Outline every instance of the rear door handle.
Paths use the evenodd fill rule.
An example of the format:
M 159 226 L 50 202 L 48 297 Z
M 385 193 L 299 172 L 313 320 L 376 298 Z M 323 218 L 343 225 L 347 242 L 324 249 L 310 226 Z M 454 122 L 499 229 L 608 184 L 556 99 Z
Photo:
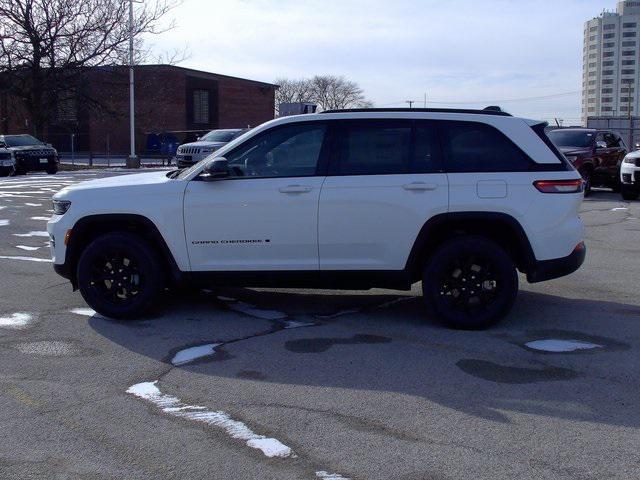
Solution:
M 283 187 L 279 188 L 280 193 L 307 193 L 313 190 L 313 187 L 309 186 L 299 185 L 290 185 Z
M 405 184 L 402 186 L 405 190 L 420 191 L 434 190 L 437 189 L 438 185 L 433 183 L 417 182 L 411 182 L 413 183 Z

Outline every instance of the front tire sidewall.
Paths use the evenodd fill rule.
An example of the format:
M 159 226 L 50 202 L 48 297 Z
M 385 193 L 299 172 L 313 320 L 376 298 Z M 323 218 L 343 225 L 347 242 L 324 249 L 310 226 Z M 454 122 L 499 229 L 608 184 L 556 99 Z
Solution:
M 473 236 L 465 236 L 448 242 L 437 249 L 427 262 L 424 269 L 423 278 L 423 293 L 426 303 L 448 326 L 459 329 L 481 329 L 490 326 L 508 314 L 512 307 L 516 298 L 518 290 L 518 278 L 516 269 L 512 260 L 504 250 L 494 242 L 483 237 Z M 439 280 L 448 269 L 456 258 L 463 258 L 472 255 L 482 257 L 490 261 L 492 270 L 495 274 L 500 289 L 495 300 L 484 309 L 477 310 L 470 314 L 452 307 L 445 297 L 441 296 Z
M 636 200 L 639 198 L 640 194 L 640 190 L 636 188 L 633 188 L 623 184 L 621 190 L 621 195 L 624 200 L 631 201 Z
M 143 317 L 152 310 L 164 283 L 164 275 L 158 255 L 145 241 L 136 235 L 127 233 L 110 233 L 99 237 L 90 243 L 81 254 L 77 267 L 77 277 L 79 289 L 84 299 L 95 311 L 108 318 L 129 319 Z M 133 302 L 123 305 L 107 300 L 91 287 L 91 268 L 94 261 L 107 249 L 115 249 L 135 261 L 139 269 L 141 280 L 144 285 Z

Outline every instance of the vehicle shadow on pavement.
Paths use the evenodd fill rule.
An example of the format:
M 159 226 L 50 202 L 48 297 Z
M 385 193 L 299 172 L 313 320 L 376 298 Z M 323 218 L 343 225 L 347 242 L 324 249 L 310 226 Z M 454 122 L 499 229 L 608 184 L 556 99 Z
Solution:
M 179 349 L 207 343 L 222 343 L 214 355 L 175 368 L 200 374 L 193 376 L 193 387 L 206 392 L 216 383 L 215 400 L 233 402 L 239 397 L 286 403 L 288 387 L 322 388 L 304 401 L 321 406 L 333 389 L 398 394 L 398 409 L 408 396 L 421 398 L 460 412 L 503 423 L 511 423 L 510 412 L 637 427 L 640 423 L 636 400 L 640 361 L 629 343 L 640 317 L 640 307 L 611 302 L 576 300 L 523 290 L 512 313 L 499 325 L 483 332 L 448 330 L 425 311 L 420 297 L 342 292 L 332 295 L 309 292 L 280 292 L 237 289 L 223 294 L 262 309 L 286 308 L 287 319 L 318 324 L 302 328 L 285 329 L 281 320 L 264 320 L 231 309 L 215 295 L 193 295 L 168 307 L 159 318 L 124 323 L 93 316 L 88 322 L 96 332 L 127 349 L 168 364 Z M 596 348 L 560 353 L 534 350 L 525 344 L 541 340 L 567 340 L 596 344 Z

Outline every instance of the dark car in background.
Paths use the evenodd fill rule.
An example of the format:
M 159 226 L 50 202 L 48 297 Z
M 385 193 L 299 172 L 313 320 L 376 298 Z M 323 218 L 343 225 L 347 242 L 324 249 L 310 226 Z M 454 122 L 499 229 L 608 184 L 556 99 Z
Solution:
M 603 186 L 612 188 L 616 192 L 620 190 L 620 166 L 628 151 L 627 147 L 620 135 L 614 131 L 583 128 L 561 128 L 548 132 L 548 136 L 580 173 L 585 181 L 585 195 L 589 194 L 592 186 Z
M 50 145 L 45 143 L 30 135 L 22 134 L 20 135 L 0 135 L 0 147 L 5 149 L 12 153 L 14 160 L 15 170 L 15 174 L 24 174 L 30 171 L 45 171 L 49 174 L 54 174 L 58 172 L 59 161 L 57 151 Z

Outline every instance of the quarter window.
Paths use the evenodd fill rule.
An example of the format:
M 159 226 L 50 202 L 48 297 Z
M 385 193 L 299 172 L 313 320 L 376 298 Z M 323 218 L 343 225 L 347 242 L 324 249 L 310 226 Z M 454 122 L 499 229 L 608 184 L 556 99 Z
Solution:
M 226 155 L 232 175 L 238 177 L 268 178 L 279 177 L 299 177 L 315 175 L 326 131 L 326 124 L 297 124 L 282 127 L 278 127 L 258 135 L 256 138 L 248 140 L 235 150 Z
M 530 161 L 527 156 L 499 131 L 493 127 L 485 124 L 472 122 L 443 122 L 442 135 L 447 168 L 448 172 L 464 172 L 523 171 L 530 170 Z

